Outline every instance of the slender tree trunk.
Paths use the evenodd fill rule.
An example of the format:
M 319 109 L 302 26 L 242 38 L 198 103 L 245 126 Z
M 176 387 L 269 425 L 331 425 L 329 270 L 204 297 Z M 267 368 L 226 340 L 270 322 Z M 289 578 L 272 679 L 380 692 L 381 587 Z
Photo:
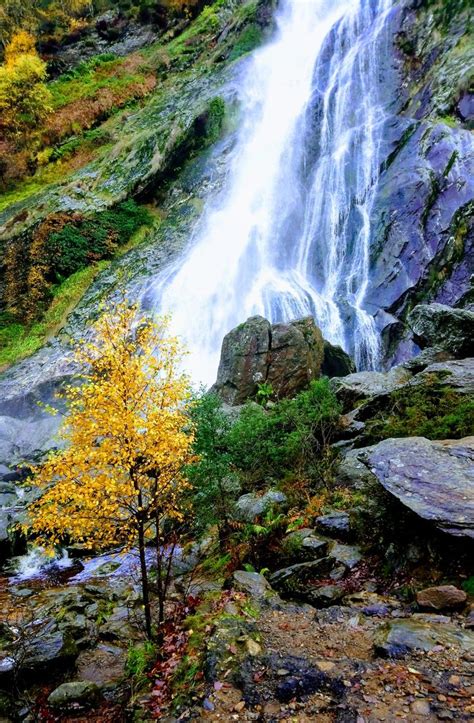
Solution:
M 149 593 L 148 574 L 146 565 L 145 546 L 145 541 L 143 521 L 140 520 L 138 532 L 139 550 L 141 573 L 142 592 L 145 615 L 145 627 L 147 636 L 150 640 L 152 637 L 151 612 Z
M 163 578 L 164 571 L 163 570 L 163 561 L 164 551 L 160 531 L 160 519 L 159 514 L 157 511 L 155 516 L 156 534 L 156 544 L 157 566 L 157 580 L 158 602 L 158 621 L 160 625 L 164 622 L 165 616 L 165 612 L 164 608 L 166 595 L 165 582 Z

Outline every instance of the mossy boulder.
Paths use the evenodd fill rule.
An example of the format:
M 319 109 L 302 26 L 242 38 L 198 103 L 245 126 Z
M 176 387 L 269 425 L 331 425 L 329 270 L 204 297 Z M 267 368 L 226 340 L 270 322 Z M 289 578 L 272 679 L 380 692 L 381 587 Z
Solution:
M 230 331 L 223 340 L 221 355 L 216 384 L 213 389 L 225 403 L 235 406 L 256 397 L 260 385 L 268 385 L 268 389 L 278 398 L 291 397 L 308 386 L 312 379 L 316 379 L 320 376 L 324 353 L 324 343 L 322 335 L 313 318 L 309 317 L 291 322 L 271 325 L 269 321 L 260 316 L 254 316 Z
M 52 708 L 61 709 L 79 705 L 82 707 L 91 707 L 99 701 L 101 696 L 99 687 L 92 682 L 78 681 L 64 683 L 57 687 L 48 697 L 48 703 Z
M 474 312 L 464 309 L 452 308 L 443 304 L 433 303 L 434 304 L 418 305 L 409 313 L 407 320 L 409 325 L 413 332 L 415 340 L 421 348 L 434 347 L 451 353 L 456 357 L 461 358 L 474 356 Z

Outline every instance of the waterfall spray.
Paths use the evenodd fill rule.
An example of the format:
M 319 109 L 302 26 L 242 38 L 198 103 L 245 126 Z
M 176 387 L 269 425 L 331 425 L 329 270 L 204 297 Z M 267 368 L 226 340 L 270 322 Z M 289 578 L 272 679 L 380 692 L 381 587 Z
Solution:
M 386 116 L 378 93 L 377 72 L 391 0 L 283 0 L 277 15 L 277 30 L 271 43 L 252 54 L 241 85 L 242 120 L 227 187 L 217 200 L 209 204 L 185 254 L 155 280 L 153 292 L 155 310 L 172 314 L 174 330 L 185 338 L 192 357 L 190 364 L 195 380 L 213 382 L 223 336 L 233 327 L 253 314 L 262 314 L 274 322 L 312 314 L 328 340 L 341 345 L 354 354 L 358 368 L 375 368 L 380 346 L 373 317 L 363 308 L 369 277 L 370 219 L 380 161 L 379 148 Z

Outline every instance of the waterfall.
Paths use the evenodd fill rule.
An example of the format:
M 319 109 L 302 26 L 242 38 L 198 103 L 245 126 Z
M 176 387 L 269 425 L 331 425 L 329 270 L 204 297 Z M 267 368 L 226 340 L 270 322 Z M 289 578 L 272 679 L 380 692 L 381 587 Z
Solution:
M 275 36 L 269 44 L 255 52 L 247 64 L 241 86 L 242 119 L 226 187 L 217 199 L 210 202 L 184 256 L 159 276 L 153 287 L 154 308 L 172 315 L 174 330 L 185 338 L 191 355 L 190 366 L 194 379 L 208 383 L 214 381 L 222 339 L 229 330 L 253 314 L 262 314 L 274 322 L 312 314 L 328 340 L 341 345 L 354 355 L 358 368 L 376 368 L 380 344 L 373 316 L 363 306 L 369 279 L 370 215 L 376 189 L 381 142 L 386 115 L 380 95 L 379 65 L 384 49 L 384 30 L 391 0 L 282 0 L 277 15 Z

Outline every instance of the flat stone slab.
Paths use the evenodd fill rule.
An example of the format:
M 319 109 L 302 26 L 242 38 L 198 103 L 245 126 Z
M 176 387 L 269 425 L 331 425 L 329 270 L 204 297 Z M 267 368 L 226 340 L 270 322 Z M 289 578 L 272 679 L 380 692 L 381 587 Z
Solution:
M 411 619 L 399 620 L 386 624 L 379 629 L 375 641 L 375 649 L 378 654 L 387 657 L 400 657 L 413 650 L 421 650 L 428 652 L 437 646 L 449 647 L 453 646 L 469 652 L 474 651 L 474 633 L 468 632 L 448 622 L 444 622 L 440 615 L 436 621 L 435 616 L 430 620 L 415 616 Z
M 370 448 L 368 455 L 368 466 L 382 486 L 421 518 L 431 521 L 441 530 L 455 536 L 463 536 L 474 538 L 474 436 L 462 440 L 430 441 L 424 438 L 413 437 L 400 439 L 388 439 Z

